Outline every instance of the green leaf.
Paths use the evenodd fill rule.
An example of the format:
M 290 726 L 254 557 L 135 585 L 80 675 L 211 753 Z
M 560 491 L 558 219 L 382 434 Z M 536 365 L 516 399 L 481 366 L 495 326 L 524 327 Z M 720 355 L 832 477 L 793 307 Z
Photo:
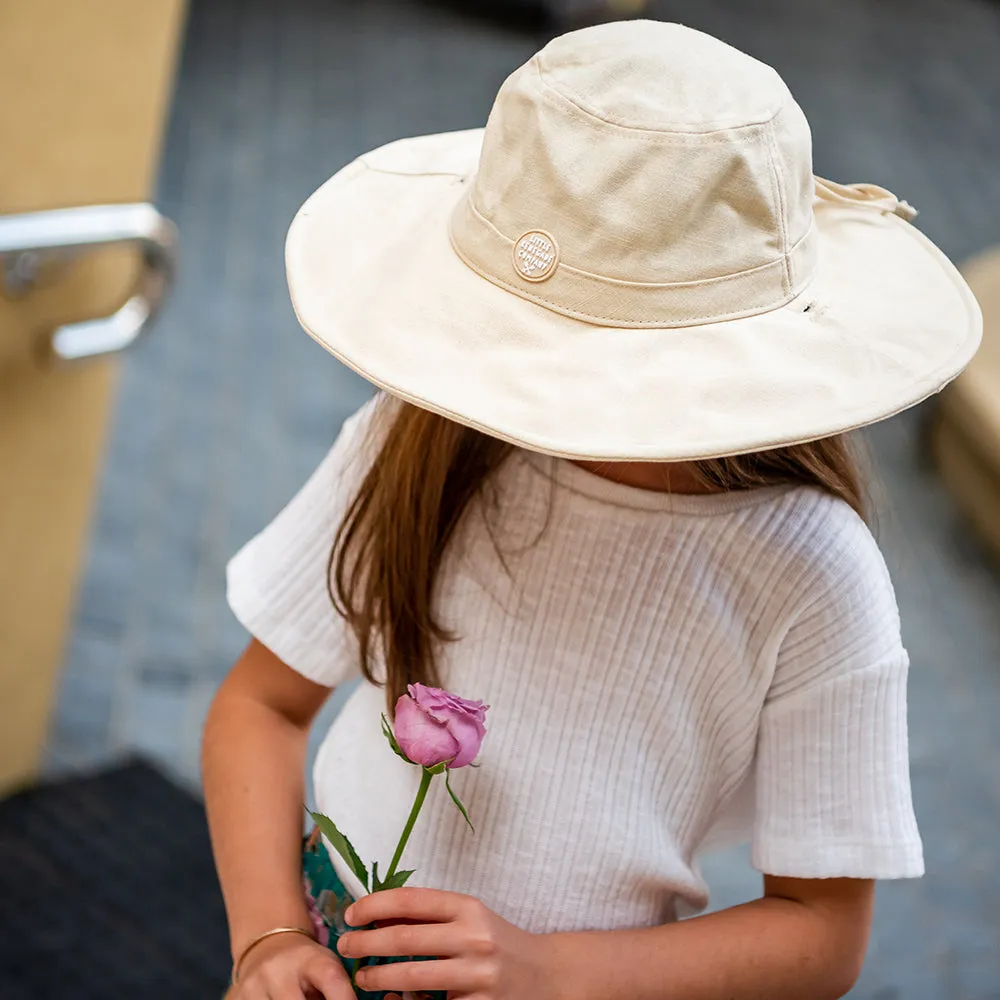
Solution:
M 408 763 L 412 764 L 416 763 L 409 759 L 399 746 L 388 720 L 384 713 L 382 715 L 382 726 L 383 732 L 394 753 Z
M 367 891 L 369 884 L 367 869 L 350 842 L 339 830 L 329 817 L 315 812 L 309 812 L 323 834 L 341 856 L 361 882 Z
M 382 883 L 380 887 L 381 891 L 403 887 L 415 870 L 399 870 Z
M 447 762 L 442 762 L 431 767 L 424 767 L 425 772 L 435 776 L 445 772 L 447 768 Z
M 452 799 L 459 810 L 472 831 L 475 832 L 475 829 L 470 819 L 466 808 L 450 784 L 450 771 L 446 771 L 446 787 Z
M 379 878 L 378 871 L 378 862 L 373 863 L 372 882 L 372 892 L 383 891 L 403 886 L 415 870 L 400 870 L 391 875 L 384 881 Z

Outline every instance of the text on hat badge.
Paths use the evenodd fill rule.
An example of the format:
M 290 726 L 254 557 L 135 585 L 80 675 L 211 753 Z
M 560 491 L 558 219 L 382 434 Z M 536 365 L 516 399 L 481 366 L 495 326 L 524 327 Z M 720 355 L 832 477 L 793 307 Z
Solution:
M 513 248 L 513 262 L 516 272 L 525 280 L 535 282 L 544 281 L 554 273 L 558 262 L 558 247 L 554 238 L 543 230 L 531 230 L 515 241 Z

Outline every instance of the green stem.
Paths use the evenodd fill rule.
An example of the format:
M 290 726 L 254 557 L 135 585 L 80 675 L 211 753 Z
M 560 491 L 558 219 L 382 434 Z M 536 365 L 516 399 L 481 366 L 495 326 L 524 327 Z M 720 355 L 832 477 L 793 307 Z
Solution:
M 381 881 L 387 881 L 395 873 L 415 823 L 426 797 L 433 775 L 425 768 L 422 774 L 421 783 L 408 819 L 399 841 L 387 873 Z

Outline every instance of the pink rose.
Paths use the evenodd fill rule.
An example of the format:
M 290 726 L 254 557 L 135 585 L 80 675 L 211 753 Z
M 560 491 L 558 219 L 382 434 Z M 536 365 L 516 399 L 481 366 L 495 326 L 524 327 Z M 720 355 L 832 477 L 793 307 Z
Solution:
M 431 767 L 446 762 L 449 768 L 463 767 L 471 763 L 479 752 L 486 731 L 484 726 L 485 714 L 488 708 L 483 702 L 464 699 L 441 689 L 433 688 L 417 683 L 408 686 L 408 694 L 400 697 L 397 703 L 393 730 L 397 743 L 410 760 L 425 767 Z

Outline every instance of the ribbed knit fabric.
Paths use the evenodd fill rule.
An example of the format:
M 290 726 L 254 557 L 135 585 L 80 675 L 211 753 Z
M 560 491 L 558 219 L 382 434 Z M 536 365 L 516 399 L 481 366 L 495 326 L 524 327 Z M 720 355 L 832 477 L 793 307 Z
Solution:
M 461 638 L 440 650 L 444 681 L 449 690 L 491 704 L 479 767 L 454 772 L 453 782 L 477 826 L 473 836 L 437 781 L 404 856 L 405 867 L 418 869 L 411 883 L 472 893 L 515 924 L 532 931 L 654 925 L 707 902 L 695 859 L 717 830 L 746 819 L 756 867 L 767 873 L 797 877 L 905 878 L 922 874 L 922 855 L 909 788 L 905 695 L 907 665 L 891 583 L 874 539 L 849 506 L 815 489 L 784 487 L 702 496 L 655 493 L 611 483 L 564 461 L 518 451 L 496 474 L 496 504 L 471 507 L 442 567 L 438 599 L 441 618 Z M 335 529 L 369 458 L 372 403 L 348 422 L 327 458 L 289 506 L 233 559 L 228 571 L 229 603 L 247 629 L 286 663 L 315 682 L 332 687 L 359 673 L 356 643 L 327 597 L 325 573 Z M 384 691 L 363 682 L 329 731 L 313 774 L 318 804 L 351 838 L 363 859 L 387 864 L 417 789 L 419 771 L 394 757 L 379 730 Z M 353 891 L 362 890 L 342 864 L 339 872 Z

